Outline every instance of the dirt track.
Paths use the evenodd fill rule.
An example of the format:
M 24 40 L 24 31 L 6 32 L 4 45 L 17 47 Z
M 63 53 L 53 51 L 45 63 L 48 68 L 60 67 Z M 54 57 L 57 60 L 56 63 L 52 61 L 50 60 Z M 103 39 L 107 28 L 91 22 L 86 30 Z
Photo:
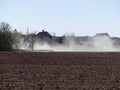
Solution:
M 76 52 L 78 53 L 72 52 L 74 53 L 54 52 L 47 52 L 43 53 L 33 52 L 0 52 L 0 90 L 120 90 L 120 53 L 82 53 Z

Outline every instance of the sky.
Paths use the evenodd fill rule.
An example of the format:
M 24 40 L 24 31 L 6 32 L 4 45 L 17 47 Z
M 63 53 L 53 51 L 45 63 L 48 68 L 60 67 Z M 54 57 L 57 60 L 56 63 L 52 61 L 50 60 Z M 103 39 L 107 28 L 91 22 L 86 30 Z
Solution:
M 57 37 L 65 34 L 73 34 L 77 36 L 85 36 L 87 35 L 92 36 L 96 34 L 97 33 L 108 33 L 112 36 L 116 36 L 120 37 L 120 0 L 0 0 L 0 22 L 6 22 L 10 24 L 12 28 L 13 29 L 17 29 L 19 32 L 26 33 L 28 27 L 30 33 L 34 32 L 36 33 L 42 31 L 42 29 L 44 29 L 50 33 L 52 34 L 55 33 Z

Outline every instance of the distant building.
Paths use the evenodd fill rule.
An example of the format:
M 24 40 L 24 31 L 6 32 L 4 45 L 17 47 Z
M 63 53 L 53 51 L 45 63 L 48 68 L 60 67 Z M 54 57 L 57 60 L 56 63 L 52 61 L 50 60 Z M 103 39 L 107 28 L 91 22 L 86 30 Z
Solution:
M 41 40 L 46 42 L 51 43 L 52 41 L 53 36 L 46 31 L 44 30 L 43 29 L 41 33 L 40 31 L 37 35 L 37 37 L 41 39 Z
M 94 36 L 97 37 L 101 37 L 105 36 L 109 37 L 111 36 L 107 33 L 98 33 Z

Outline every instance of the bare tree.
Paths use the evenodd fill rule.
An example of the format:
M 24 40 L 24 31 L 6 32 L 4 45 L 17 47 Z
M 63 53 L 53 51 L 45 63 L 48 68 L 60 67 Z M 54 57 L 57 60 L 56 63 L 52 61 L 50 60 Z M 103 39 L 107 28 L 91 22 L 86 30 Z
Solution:
M 11 28 L 9 24 L 4 22 L 1 22 L 0 25 L 0 32 L 2 33 L 6 33 L 10 32 L 10 28 Z
M 12 44 L 13 40 L 12 42 L 12 36 L 10 30 L 11 29 L 9 24 L 4 22 L 1 22 L 0 25 L 0 50 L 4 51 L 11 50 L 12 50 Z
M 34 50 L 34 45 L 36 41 L 36 34 L 34 33 L 30 33 L 32 34 L 28 34 L 25 39 L 24 42 L 24 43 L 28 44 L 28 46 L 30 50 Z

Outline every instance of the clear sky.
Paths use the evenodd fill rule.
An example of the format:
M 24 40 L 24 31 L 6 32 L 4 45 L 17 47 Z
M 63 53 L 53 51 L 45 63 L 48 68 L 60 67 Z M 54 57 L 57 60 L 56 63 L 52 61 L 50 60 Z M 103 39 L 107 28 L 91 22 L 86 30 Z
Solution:
M 30 32 L 34 32 L 32 31 L 38 32 L 42 30 L 43 28 L 47 30 L 48 32 L 53 33 L 55 32 L 57 36 L 58 35 L 62 35 L 66 33 L 73 33 L 77 36 L 80 35 L 85 36 L 83 35 L 88 35 L 92 36 L 97 33 L 106 32 L 107 32 L 112 36 L 119 36 L 120 38 L 120 0 L 0 0 L 0 22 L 5 21 L 3 22 L 7 22 L 11 25 L 13 29 L 16 28 L 17 30 L 25 33 L 28 26 Z

